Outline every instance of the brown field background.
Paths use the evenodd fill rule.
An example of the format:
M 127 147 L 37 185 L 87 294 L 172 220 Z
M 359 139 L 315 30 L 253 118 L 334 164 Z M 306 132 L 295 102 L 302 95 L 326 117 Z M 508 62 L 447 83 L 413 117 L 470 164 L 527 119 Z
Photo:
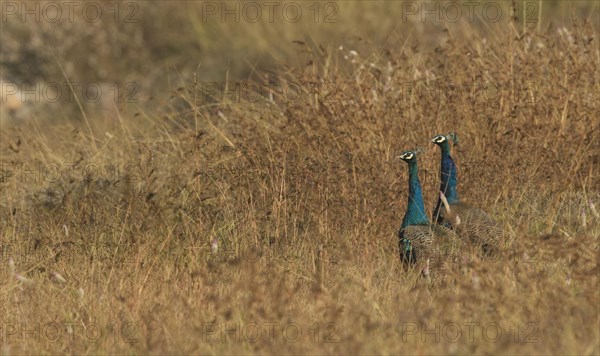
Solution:
M 598 267 L 600 226 L 600 65 L 598 3 L 590 1 L 497 2 L 505 15 L 495 23 L 479 16 L 472 21 L 421 21 L 417 15 L 404 18 L 402 2 L 321 2 L 316 24 L 308 2 L 299 2 L 305 16 L 293 23 L 276 15 L 273 22 L 203 18 L 206 2 L 120 2 L 98 1 L 107 14 L 95 24 L 75 16 L 75 21 L 2 21 L 0 79 L 32 87 L 71 82 L 119 85 L 118 97 L 91 104 L 76 88 L 74 99 L 63 93 L 58 104 L 34 99 L 3 116 L 0 134 L 0 351 L 4 354 L 45 353 L 124 353 L 465 354 L 600 354 Z M 499 257 L 485 261 L 466 250 L 462 261 L 448 263 L 449 284 L 430 283 L 399 262 L 396 234 L 407 205 L 407 168 L 393 158 L 406 149 L 425 148 L 419 160 L 426 207 L 431 214 L 437 196 L 439 153 L 430 140 L 435 134 L 456 131 L 460 140 L 453 153 L 459 169 L 459 190 L 463 199 L 490 212 L 509 234 Z M 538 12 L 511 19 L 509 10 L 533 4 Z M 335 4 L 335 23 L 324 22 L 325 6 Z M 124 21 L 132 3 L 137 23 Z M 121 6 L 117 21 L 112 18 L 114 6 Z

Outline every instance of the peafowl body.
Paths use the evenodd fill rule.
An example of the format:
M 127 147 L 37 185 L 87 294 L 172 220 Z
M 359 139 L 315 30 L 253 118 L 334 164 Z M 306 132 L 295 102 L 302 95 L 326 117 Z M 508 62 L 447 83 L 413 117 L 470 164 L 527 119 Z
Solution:
M 448 140 L 449 137 L 442 135 L 438 135 L 431 141 L 441 148 L 441 181 L 440 190 L 447 200 L 449 213 L 444 207 L 441 195 L 434 210 L 434 220 L 439 224 L 446 226 L 450 226 L 462 236 L 467 237 L 470 242 L 480 246 L 485 254 L 490 254 L 496 251 L 503 237 L 503 231 L 498 225 L 485 211 L 467 204 L 461 201 L 458 195 L 457 188 L 457 177 L 456 166 L 451 156 Z
M 399 243 L 400 253 L 403 260 L 410 264 L 418 263 L 422 265 L 426 263 L 430 264 L 434 269 L 438 269 L 443 262 L 442 255 L 447 255 L 455 250 L 455 246 L 458 241 L 457 235 L 452 230 L 440 225 L 431 225 L 429 220 L 425 211 L 421 187 L 418 175 L 418 169 L 416 156 L 415 152 L 407 151 L 400 156 L 399 158 L 407 162 L 409 167 L 409 191 L 407 207 L 399 233 Z

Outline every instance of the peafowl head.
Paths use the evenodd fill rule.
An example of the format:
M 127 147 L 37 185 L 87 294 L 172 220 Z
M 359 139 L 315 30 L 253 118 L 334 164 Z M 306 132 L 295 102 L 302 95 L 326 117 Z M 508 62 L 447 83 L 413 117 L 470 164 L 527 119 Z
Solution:
M 412 164 L 416 164 L 417 158 L 417 153 L 413 151 L 405 151 L 399 156 L 397 158 L 402 160 L 406 162 L 410 165 Z
M 449 143 L 451 140 L 454 144 L 458 144 L 458 136 L 453 132 L 452 132 L 447 135 L 445 135 L 439 134 L 434 137 L 431 142 L 439 146 L 442 150 L 443 151 L 449 151 L 450 149 Z

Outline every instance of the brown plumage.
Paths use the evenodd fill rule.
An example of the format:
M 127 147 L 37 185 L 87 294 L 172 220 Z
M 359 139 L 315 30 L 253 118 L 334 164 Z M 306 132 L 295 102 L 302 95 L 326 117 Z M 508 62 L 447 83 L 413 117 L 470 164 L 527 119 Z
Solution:
M 500 227 L 485 211 L 462 202 L 460 202 L 450 205 L 441 191 L 440 198 L 443 204 L 444 209 L 441 209 L 440 214 L 444 223 L 449 224 L 461 237 L 467 238 L 468 242 L 481 248 L 485 255 L 492 255 L 497 252 L 500 244 L 504 238 L 504 232 Z
M 402 238 L 409 241 L 408 244 L 401 239 L 400 249 L 404 251 L 404 258 L 406 262 L 415 263 L 426 274 L 430 273 L 437 277 L 444 277 L 445 262 L 454 262 L 460 253 L 462 245 L 461 240 L 453 230 L 440 225 L 411 225 L 404 228 L 400 231 Z

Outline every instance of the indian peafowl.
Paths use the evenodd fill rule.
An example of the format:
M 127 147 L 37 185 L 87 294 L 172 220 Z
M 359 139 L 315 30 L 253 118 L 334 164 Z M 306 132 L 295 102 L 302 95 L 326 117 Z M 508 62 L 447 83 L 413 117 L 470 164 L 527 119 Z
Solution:
M 457 188 L 457 175 L 456 166 L 451 156 L 449 141 L 450 139 L 456 144 L 458 140 L 456 134 L 452 133 L 446 136 L 444 135 L 438 135 L 433 138 L 432 142 L 440 147 L 441 151 L 441 177 L 440 196 L 434 210 L 434 220 L 439 224 L 446 226 L 451 226 L 460 236 L 467 237 L 470 242 L 481 247 L 485 255 L 489 255 L 496 252 L 500 244 L 503 237 L 503 231 L 493 219 L 484 211 L 461 201 L 458 195 Z
M 452 230 L 440 225 L 431 225 L 427 215 L 425 212 L 421 186 L 418 176 L 417 153 L 412 151 L 407 151 L 398 157 L 408 163 L 409 169 L 409 190 L 407 208 L 398 234 L 399 238 L 399 242 L 400 254 L 404 262 L 411 264 L 417 263 L 428 272 L 430 266 L 435 270 L 441 269 L 445 258 L 458 251 L 457 244 L 459 240 L 456 234 Z

